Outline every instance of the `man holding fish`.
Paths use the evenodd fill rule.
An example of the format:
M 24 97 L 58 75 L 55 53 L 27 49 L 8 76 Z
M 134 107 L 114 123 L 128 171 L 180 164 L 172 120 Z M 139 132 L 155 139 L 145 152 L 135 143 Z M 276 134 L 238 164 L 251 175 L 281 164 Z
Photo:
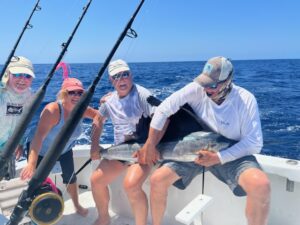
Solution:
M 263 145 L 263 139 L 258 107 L 255 97 L 250 92 L 243 88 L 232 83 L 233 73 L 233 67 L 231 61 L 224 57 L 215 57 L 208 60 L 201 74 L 184 87 L 167 98 L 156 110 L 151 123 L 148 139 L 145 144 L 138 153 L 138 158 L 140 163 L 150 165 L 157 162 L 160 157 L 157 147 L 164 132 L 169 117 L 177 112 L 181 107 L 187 103 L 191 106 L 197 117 L 204 121 L 211 130 L 229 139 L 237 141 L 235 144 L 218 152 L 208 151 L 205 149 L 199 149 L 198 154 L 194 162 L 179 162 L 169 161 L 163 162 L 159 168 L 155 170 L 150 179 L 151 185 L 151 189 L 150 196 L 153 225 L 160 225 L 162 221 L 167 203 L 166 202 L 168 189 L 172 184 L 180 189 L 185 189 L 194 177 L 202 172 L 202 165 L 219 179 L 228 185 L 236 196 L 242 196 L 247 195 L 246 214 L 248 225 L 266 225 L 268 216 L 270 197 L 270 184 L 267 176 L 261 169 L 253 154 L 259 153 Z
M 133 83 L 133 78 L 128 64 L 124 61 L 120 59 L 111 62 L 108 67 L 109 79 L 116 90 L 105 97 L 99 109 L 100 115 L 100 119 L 99 124 L 102 129 L 104 121 L 108 118 L 111 118 L 114 128 L 114 143 L 117 145 L 126 141 L 138 139 L 136 127 L 142 117 L 146 118 L 151 116 L 154 112 L 155 107 L 151 106 L 146 100 L 151 94 L 148 90 L 143 87 Z M 125 170 L 127 171 L 124 181 L 124 187 L 131 205 L 135 220 L 135 225 L 145 225 L 147 220 L 148 207 L 148 203 L 146 195 L 142 188 L 143 183 L 149 174 L 151 167 L 147 165 L 141 165 L 137 163 L 133 164 L 129 164 L 125 161 L 121 160 L 111 160 L 103 159 L 97 168 L 93 173 L 91 177 L 92 191 L 98 212 L 98 217 L 93 225 L 106 225 L 110 224 L 110 217 L 108 209 L 109 205 L 109 194 L 108 185 L 112 182 Z M 98 159 L 100 156 L 98 151 L 91 151 L 91 159 Z

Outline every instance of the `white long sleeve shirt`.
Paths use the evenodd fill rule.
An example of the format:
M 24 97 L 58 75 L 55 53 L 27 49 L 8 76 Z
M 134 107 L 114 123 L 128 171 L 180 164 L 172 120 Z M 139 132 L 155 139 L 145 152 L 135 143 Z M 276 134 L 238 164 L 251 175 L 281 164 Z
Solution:
M 177 112 L 181 106 L 187 103 L 190 105 L 198 117 L 202 120 L 214 131 L 230 139 L 238 141 L 235 145 L 218 153 L 218 155 L 222 164 L 229 162 L 247 155 L 251 155 L 260 152 L 263 145 L 263 139 L 258 107 L 255 97 L 247 90 L 233 84 L 233 88 L 222 104 L 218 105 L 207 96 L 204 90 L 199 84 L 192 82 L 165 99 L 156 110 L 150 126 L 157 130 L 162 130 L 167 118 Z

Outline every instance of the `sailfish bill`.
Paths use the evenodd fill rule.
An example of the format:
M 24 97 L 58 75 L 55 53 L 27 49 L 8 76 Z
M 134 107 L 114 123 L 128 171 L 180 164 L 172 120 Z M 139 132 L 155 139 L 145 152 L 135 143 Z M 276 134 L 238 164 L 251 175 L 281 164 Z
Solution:
M 221 151 L 231 146 L 237 142 L 224 137 L 218 134 L 212 132 L 198 131 L 199 132 L 194 132 L 188 135 L 183 138 L 176 141 L 163 142 L 158 144 L 157 148 L 161 155 L 161 160 L 169 160 L 185 162 L 192 162 L 199 156 L 197 153 L 200 149 L 210 151 Z M 106 149 L 101 149 L 100 151 L 101 157 L 106 159 L 113 160 L 119 160 L 132 162 L 136 162 L 138 159 L 133 157 L 133 153 L 139 150 L 143 145 L 143 144 L 135 142 L 136 143 L 126 143 L 118 145 L 113 146 Z

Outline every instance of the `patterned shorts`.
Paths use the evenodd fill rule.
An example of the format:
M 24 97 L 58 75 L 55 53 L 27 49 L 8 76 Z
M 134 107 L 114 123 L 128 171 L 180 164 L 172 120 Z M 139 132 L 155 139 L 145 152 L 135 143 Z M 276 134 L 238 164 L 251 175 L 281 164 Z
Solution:
M 255 157 L 251 155 L 252 156 L 246 156 L 236 160 L 226 163 L 222 165 L 221 164 L 205 168 L 217 177 L 218 179 L 227 184 L 236 196 L 245 196 L 246 194 L 242 187 L 238 184 L 238 180 L 241 173 L 247 169 L 254 168 L 262 169 L 261 168 L 257 161 Z M 172 169 L 180 178 L 180 179 L 176 181 L 173 185 L 178 188 L 184 190 L 190 183 L 193 179 L 195 177 L 203 172 L 203 167 L 196 164 L 192 162 L 183 162 L 165 161 L 159 166 L 166 166 Z

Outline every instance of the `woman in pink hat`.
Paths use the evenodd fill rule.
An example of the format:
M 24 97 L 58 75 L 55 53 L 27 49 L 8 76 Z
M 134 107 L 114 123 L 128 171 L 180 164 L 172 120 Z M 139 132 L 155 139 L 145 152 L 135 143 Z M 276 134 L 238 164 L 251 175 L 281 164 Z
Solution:
M 82 83 L 77 78 L 66 78 L 63 83 L 60 92 L 58 93 L 57 100 L 46 105 L 41 114 L 39 123 L 34 137 L 31 143 L 27 166 L 21 171 L 21 179 L 28 179 L 32 177 L 37 167 L 45 155 L 50 145 L 53 141 L 62 127 L 82 95 L 84 91 Z M 70 195 L 77 213 L 83 216 L 87 216 L 88 210 L 79 205 L 78 197 L 78 193 L 76 181 L 76 176 L 74 172 L 74 166 L 72 148 L 75 144 L 75 140 L 79 137 L 82 132 L 81 127 L 81 123 L 79 123 L 63 150 L 59 159 L 58 160 L 61 164 L 63 183 L 67 184 L 67 190 Z M 91 134 L 92 143 L 91 148 L 95 150 L 99 150 L 99 143 L 98 139 L 99 135 L 99 115 L 98 111 L 88 107 L 83 117 L 93 119 L 93 130 Z

